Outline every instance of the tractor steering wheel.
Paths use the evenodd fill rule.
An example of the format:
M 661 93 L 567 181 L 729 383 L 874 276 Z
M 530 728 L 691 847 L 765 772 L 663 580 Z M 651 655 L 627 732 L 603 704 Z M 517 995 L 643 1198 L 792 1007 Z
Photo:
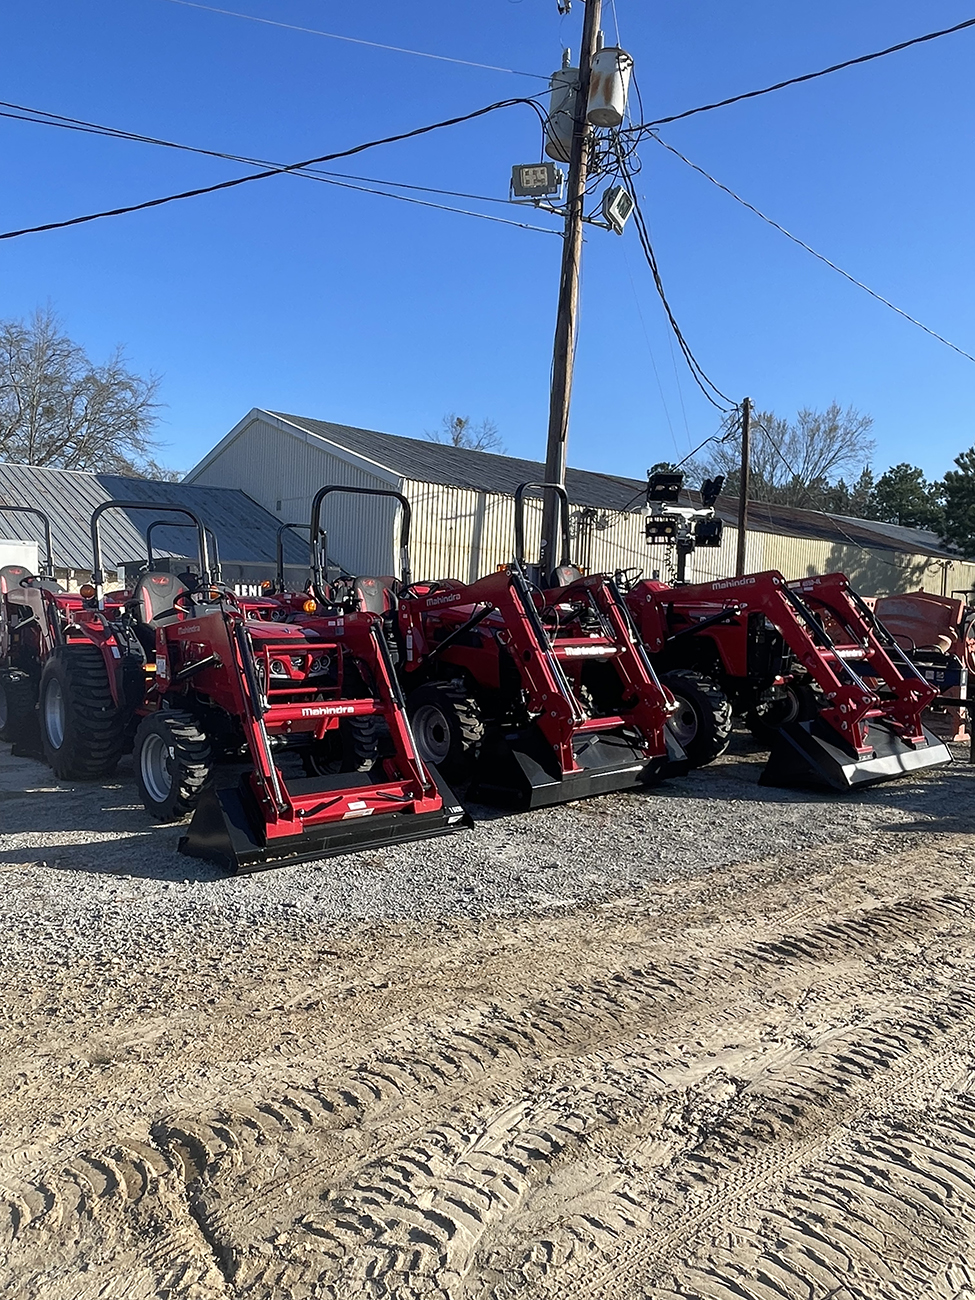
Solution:
M 632 567 L 619 569 L 614 572 L 614 579 L 617 584 L 623 591 L 627 591 L 638 582 L 643 575 L 644 570 L 640 567 Z

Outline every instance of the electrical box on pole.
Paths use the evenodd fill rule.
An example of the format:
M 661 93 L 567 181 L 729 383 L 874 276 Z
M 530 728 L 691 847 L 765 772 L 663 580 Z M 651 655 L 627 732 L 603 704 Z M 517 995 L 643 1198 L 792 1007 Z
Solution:
M 593 60 L 588 99 L 587 121 L 595 127 L 616 129 L 622 125 L 625 117 L 629 85 L 633 67 L 633 59 L 627 52 L 618 47 L 603 47 L 597 51 Z
M 557 162 L 568 163 L 570 159 L 574 124 L 574 113 L 579 86 L 580 68 L 564 66 L 550 77 L 549 114 L 545 129 L 545 154 Z

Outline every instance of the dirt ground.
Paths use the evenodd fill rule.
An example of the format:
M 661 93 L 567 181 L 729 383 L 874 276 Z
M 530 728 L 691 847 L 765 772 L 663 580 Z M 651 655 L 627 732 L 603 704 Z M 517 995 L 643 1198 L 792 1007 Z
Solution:
M 0 1033 L 0 1296 L 31 1300 L 360 1298 L 684 1300 L 975 1300 L 975 800 L 975 777 L 958 778 L 955 812 L 674 881 L 554 915 L 372 922 L 353 932 L 237 929 L 231 942 L 187 938 L 181 951 L 59 964 L 43 960 L 2 987 Z M 598 835 L 598 819 L 579 817 L 579 836 Z

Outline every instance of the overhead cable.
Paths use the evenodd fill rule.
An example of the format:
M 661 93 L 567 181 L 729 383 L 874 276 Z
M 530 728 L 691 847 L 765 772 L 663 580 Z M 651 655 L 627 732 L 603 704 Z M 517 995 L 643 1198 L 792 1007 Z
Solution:
M 649 136 L 714 185 L 775 229 L 854 285 L 930 336 L 970 361 L 975 362 L 975 356 L 969 353 L 915 318 L 826 257 L 714 177 L 654 133 Z
M 237 18 L 305 34 L 311 34 L 331 39 L 403 54 L 487 70 L 532 78 L 549 82 L 548 76 L 436 54 L 406 48 L 287 23 L 258 16 L 225 9 L 201 3 L 196 0 L 167 0 L 167 2 L 208 12 Z
M 27 235 L 71 227 L 104 218 L 124 215 L 161 206 L 173 202 L 227 190 L 251 182 L 300 171 L 317 164 L 355 155 L 381 145 L 395 143 L 425 135 L 437 130 L 476 119 L 498 110 L 520 104 L 528 105 L 536 112 L 544 125 L 545 115 L 537 103 L 529 98 L 520 97 L 498 102 L 459 116 L 327 154 L 299 161 L 288 165 L 271 167 L 251 174 L 125 206 L 31 227 L 0 233 L 0 241 Z
M 0 100 L 0 118 L 54 127 L 139 143 L 144 143 L 208 157 L 212 157 L 258 167 L 280 167 L 284 165 L 264 158 L 236 154 L 187 144 L 133 132 L 18 104 Z M 510 206 L 510 199 L 445 189 L 339 172 L 304 169 L 290 174 L 309 176 L 318 179 L 324 177 L 355 181 L 453 197 L 458 197 Z
M 489 196 L 454 191 L 338 172 L 327 172 L 307 168 L 291 170 L 288 174 L 343 188 L 399 200 L 434 209 L 487 220 L 535 232 L 559 234 L 554 228 L 536 226 L 526 223 L 395 193 L 371 187 L 381 186 L 500 204 L 510 207 L 510 200 Z M 197 147 L 109 127 L 35 109 L 0 101 L 0 119 L 4 118 L 83 132 L 111 138 L 149 144 L 240 163 L 251 166 L 283 168 L 283 164 L 261 159 Z
M 790 78 L 766 87 L 733 96 L 672 115 L 641 124 L 644 128 L 669 124 L 703 113 L 776 92 L 785 88 L 814 80 L 851 67 L 864 64 L 910 48 L 975 26 L 975 17 L 946 28 L 934 31 L 888 47 L 884 49 L 838 63 L 817 71 Z M 187 0 L 175 0 L 183 4 Z
M 633 203 L 633 217 L 639 240 L 652 274 L 655 286 L 664 308 L 665 313 L 695 382 L 709 402 L 725 414 L 736 407 L 734 401 L 713 383 L 698 362 L 684 336 L 672 310 L 664 288 L 647 226 L 640 205 L 633 178 L 625 159 L 621 153 L 619 160 L 620 170 L 624 184 Z

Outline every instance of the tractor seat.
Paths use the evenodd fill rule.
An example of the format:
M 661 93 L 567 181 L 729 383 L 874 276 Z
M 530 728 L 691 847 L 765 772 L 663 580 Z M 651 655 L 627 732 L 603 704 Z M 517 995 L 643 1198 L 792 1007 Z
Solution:
M 358 608 L 363 611 L 381 614 L 395 610 L 397 606 L 397 591 L 400 585 L 396 579 L 390 576 L 378 576 L 374 577 L 358 577 L 344 584 L 346 589 L 354 591 Z
M 0 593 L 7 595 L 13 594 L 21 587 L 22 579 L 35 577 L 25 566 L 11 564 L 0 567 Z
M 155 629 L 175 621 L 181 616 L 174 603 L 179 595 L 189 591 L 188 586 L 176 575 L 164 572 L 146 572 L 141 575 L 135 585 L 127 607 L 136 624 L 136 634 L 147 654 L 154 655 L 156 647 Z
M 572 564 L 565 564 L 559 566 L 553 571 L 551 585 L 555 587 L 563 587 L 568 586 L 579 580 L 584 576 L 581 570 L 576 566 Z

